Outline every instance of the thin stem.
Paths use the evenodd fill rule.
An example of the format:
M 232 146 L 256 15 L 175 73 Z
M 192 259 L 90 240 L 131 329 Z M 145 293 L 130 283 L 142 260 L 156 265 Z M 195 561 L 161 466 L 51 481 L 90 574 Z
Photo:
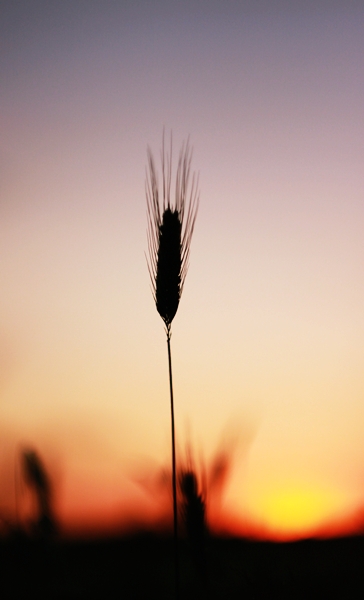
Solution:
M 176 600 L 179 600 L 179 562 L 178 539 L 178 524 L 177 501 L 176 467 L 175 437 L 174 409 L 173 394 L 172 369 L 170 339 L 170 331 L 168 328 L 167 333 L 168 359 L 169 363 L 169 377 L 170 389 L 171 411 L 171 422 L 172 444 L 172 477 L 173 499 L 174 527 L 174 541 L 175 563 L 175 588 Z

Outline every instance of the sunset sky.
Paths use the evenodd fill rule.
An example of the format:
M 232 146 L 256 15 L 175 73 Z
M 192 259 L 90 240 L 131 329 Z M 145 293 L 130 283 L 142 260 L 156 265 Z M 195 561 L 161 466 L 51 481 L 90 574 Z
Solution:
M 364 180 L 364 4 L 354 0 L 160 0 L 31 0 L 7 0 L 0 7 L 0 273 L 0 518 L 15 515 L 16 485 L 20 512 L 26 492 L 19 483 L 19 452 L 24 446 L 37 448 L 54 480 L 57 511 L 64 526 L 76 528 L 156 517 L 169 496 L 158 482 L 170 463 L 170 419 L 166 336 L 152 297 L 147 266 L 145 178 L 148 144 L 158 163 L 163 131 L 173 132 L 174 166 L 183 141 L 189 136 L 193 152 L 192 168 L 200 177 L 200 205 L 191 247 L 190 265 L 172 336 L 176 421 L 180 457 L 185 457 L 188 443 L 208 471 L 218 453 L 226 454 L 231 464 L 219 509 L 215 500 L 214 520 L 242 533 L 248 527 L 275 536 L 305 535 L 364 513 Z

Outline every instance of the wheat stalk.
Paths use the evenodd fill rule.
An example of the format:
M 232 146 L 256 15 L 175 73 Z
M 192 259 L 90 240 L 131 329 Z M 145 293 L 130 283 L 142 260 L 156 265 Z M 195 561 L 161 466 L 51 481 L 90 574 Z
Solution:
M 171 351 L 171 324 L 177 312 L 188 267 L 190 247 L 199 201 L 198 179 L 194 173 L 190 184 L 190 171 L 192 155 L 188 140 L 181 148 L 176 175 L 175 194 L 175 201 L 171 202 L 172 156 L 172 135 L 170 142 L 170 151 L 166 154 L 163 135 L 161 156 L 162 170 L 162 200 L 160 200 L 157 172 L 151 150 L 147 149 L 148 165 L 146 180 L 146 189 L 148 224 L 147 234 L 149 257 L 148 266 L 156 308 L 164 322 L 167 336 L 171 413 L 172 458 L 172 479 L 175 553 L 176 589 L 176 599 L 179 595 L 178 525 L 175 438 L 174 408 Z

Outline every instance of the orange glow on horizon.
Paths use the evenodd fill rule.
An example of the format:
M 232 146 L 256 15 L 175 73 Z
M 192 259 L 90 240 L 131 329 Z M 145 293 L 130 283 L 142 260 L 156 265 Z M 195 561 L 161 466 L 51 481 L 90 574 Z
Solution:
M 354 535 L 363 531 L 363 511 L 350 511 L 343 509 L 347 504 L 347 498 L 338 491 L 301 484 L 289 486 L 276 487 L 256 501 L 256 510 L 254 515 L 237 511 L 226 505 L 223 509 L 207 504 L 207 526 L 212 535 L 228 535 L 281 542 L 311 537 L 324 538 L 346 535 Z M 75 505 L 69 507 L 67 517 L 64 521 L 64 534 L 72 537 L 118 535 L 146 530 L 158 533 L 172 532 L 172 504 L 168 494 L 163 493 L 160 497 L 126 497 L 118 505 L 108 509 L 100 504 L 86 511 Z
M 212 535 L 229 535 L 254 539 L 277 541 L 285 541 L 310 537 L 331 537 L 363 533 L 364 515 L 360 497 L 355 500 L 342 490 L 334 486 L 325 486 L 317 480 L 299 480 L 282 479 L 268 482 L 263 480 L 257 490 L 235 488 L 235 495 L 228 491 L 226 478 L 231 469 L 232 452 L 225 448 L 216 453 L 212 461 L 200 467 L 190 458 L 191 464 L 197 475 L 200 493 L 206 501 L 207 526 Z M 147 469 L 137 468 L 132 475 L 120 474 L 106 462 L 94 469 L 87 469 L 84 464 L 69 465 L 64 475 L 57 474 L 56 467 L 49 458 L 45 463 L 49 470 L 53 491 L 54 513 L 61 537 L 93 537 L 116 536 L 145 530 L 159 533 L 172 532 L 172 504 L 170 474 L 168 468 L 148 465 Z M 3 489 L 0 511 L 3 522 L 20 526 L 30 531 L 30 523 L 35 517 L 34 493 L 27 486 L 19 466 L 16 477 L 18 484 L 16 489 L 13 470 L 9 461 L 8 477 L 4 468 Z M 202 485 L 207 475 L 207 486 Z
M 228 501 L 222 509 L 213 494 L 207 498 L 207 526 L 212 535 L 229 535 L 251 539 L 276 541 L 280 542 L 311 537 L 326 538 L 345 535 L 354 535 L 363 532 L 364 514 L 360 507 L 355 510 L 347 511 L 347 499 L 342 492 L 301 483 L 301 485 L 277 485 L 256 497 L 254 512 L 237 507 L 233 508 Z M 56 503 L 55 514 L 61 537 L 81 538 L 117 536 L 142 531 L 153 531 L 160 534 L 172 531 L 172 502 L 167 489 L 155 490 L 154 494 L 147 493 L 138 487 L 121 490 L 115 497 L 115 489 L 107 488 L 95 480 L 92 485 L 84 485 L 84 481 L 72 487 L 68 495 Z M 26 515 L 20 502 L 21 523 L 27 530 L 32 514 Z M 22 503 L 25 498 L 24 493 L 21 498 Z

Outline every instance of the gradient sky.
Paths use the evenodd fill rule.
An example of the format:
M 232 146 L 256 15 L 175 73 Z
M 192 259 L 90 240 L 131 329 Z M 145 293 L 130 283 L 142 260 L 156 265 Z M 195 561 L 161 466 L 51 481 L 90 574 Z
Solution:
M 1 290 L 0 301 L 0 514 L 13 514 L 18 450 L 23 445 L 34 446 L 43 457 L 56 484 L 57 507 L 64 523 L 83 526 L 96 518 L 106 523 L 158 512 L 160 490 L 153 482 L 170 463 L 170 424 L 167 352 L 164 329 L 152 298 L 147 268 L 145 177 L 147 144 L 159 162 L 163 126 L 168 136 L 172 129 L 175 159 L 188 134 L 194 150 L 192 167 L 200 174 L 200 206 L 191 249 L 190 266 L 180 306 L 173 325 L 172 345 L 178 442 L 184 456 L 188 440 L 208 467 L 217 452 L 228 452 L 232 465 L 221 510 L 242 532 L 245 521 L 272 534 L 302 534 L 361 512 L 364 505 L 364 255 L 363 240 L 364 206 L 363 164 L 364 146 L 364 9 L 362 1 L 207 1 L 20 0 L 0 3 L 1 204 L 0 233 Z

